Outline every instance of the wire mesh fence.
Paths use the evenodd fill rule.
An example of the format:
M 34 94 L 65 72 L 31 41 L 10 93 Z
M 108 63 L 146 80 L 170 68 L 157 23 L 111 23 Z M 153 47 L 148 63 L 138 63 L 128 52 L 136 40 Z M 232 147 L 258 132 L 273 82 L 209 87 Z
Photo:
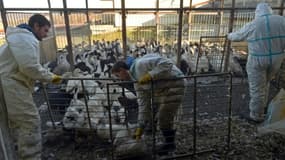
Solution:
M 186 77 L 182 79 L 163 80 L 158 82 L 154 82 L 149 86 L 145 88 L 138 88 L 135 82 L 115 82 L 107 80 L 88 78 L 82 79 L 65 79 L 69 81 L 64 85 L 44 85 L 42 95 L 41 105 L 39 108 L 42 120 L 42 126 L 44 133 L 45 144 L 44 153 L 56 149 L 56 157 L 63 158 L 67 156 L 72 159 L 78 159 L 83 157 L 83 159 L 102 158 L 113 159 L 140 158 L 157 159 L 161 158 L 161 146 L 171 139 L 175 139 L 176 149 L 171 151 L 163 158 L 186 157 L 196 155 L 206 152 L 210 152 L 217 149 L 224 149 L 229 147 L 230 140 L 231 110 L 231 91 L 232 85 L 230 74 L 217 74 L 213 75 L 206 75 Z M 144 119 L 144 134 L 140 140 L 134 138 L 134 134 L 136 129 Z M 170 125 L 175 134 L 165 135 L 165 127 Z
M 200 56 L 198 58 L 196 68 L 196 72 L 197 72 L 199 68 L 199 62 L 201 63 L 200 65 L 207 65 L 207 62 L 203 62 L 206 60 L 204 59 L 207 59 L 210 66 L 208 70 L 212 70 L 214 72 L 222 72 L 224 69 L 224 62 L 225 54 L 227 47 L 227 37 L 223 36 L 201 36 L 200 39 L 200 43 L 199 52 Z M 200 67 L 201 68 L 206 68 L 204 67 Z
M 106 11 L 94 12 L 89 11 L 87 17 L 87 12 L 79 11 L 81 12 L 70 11 L 69 16 L 70 28 L 72 39 L 72 45 L 76 45 L 81 44 L 84 40 L 87 44 L 89 40 L 99 40 L 104 39 L 109 41 L 117 39 L 122 39 L 122 19 L 121 15 L 115 12 Z M 156 13 L 158 15 L 140 12 L 133 14 L 126 14 L 127 36 L 129 41 L 148 40 L 154 39 L 166 43 L 172 43 L 173 41 L 177 41 L 178 31 L 178 15 L 175 13 Z M 197 12 L 192 12 L 183 14 L 182 27 L 182 39 L 194 42 L 198 42 L 201 36 L 220 36 L 226 34 L 229 27 L 228 21 L 230 18 L 230 13 L 226 11 L 220 12 L 213 11 Z M 46 12 L 41 13 L 52 19 L 55 32 L 51 31 L 56 38 L 56 42 L 59 49 L 65 48 L 67 44 L 66 36 L 64 15 L 62 11 L 51 11 L 50 13 Z M 24 10 L 22 11 L 7 11 L 6 15 L 8 24 L 10 26 L 15 26 L 22 23 L 27 23 L 30 16 L 35 14 Z M 254 18 L 254 12 L 250 11 L 240 11 L 235 14 L 236 20 L 232 30 L 236 30 Z M 89 29 L 83 27 L 87 25 Z
M 231 122 L 230 118 L 231 114 L 231 91 L 232 87 L 231 76 L 227 75 L 219 74 L 215 76 L 200 76 L 191 78 L 188 82 L 186 89 L 186 93 L 184 98 L 182 110 L 178 116 L 181 120 L 177 121 L 179 127 L 178 130 L 181 136 L 177 136 L 177 142 L 181 142 L 178 146 L 177 152 L 181 154 L 193 154 L 198 153 L 209 152 L 219 148 L 219 149 L 223 148 L 224 149 L 229 147 L 230 141 L 230 128 Z

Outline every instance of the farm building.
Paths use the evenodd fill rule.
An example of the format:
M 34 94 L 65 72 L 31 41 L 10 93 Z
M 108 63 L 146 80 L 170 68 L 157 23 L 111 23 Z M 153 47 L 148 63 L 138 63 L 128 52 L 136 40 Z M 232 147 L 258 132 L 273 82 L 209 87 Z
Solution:
M 261 39 L 234 41 L 229 34 L 238 31 L 256 19 L 256 8 L 261 0 L 92 0 L 0 0 L 0 35 L 1 53 L 8 40 L 7 28 L 28 22 L 29 18 L 35 14 L 40 14 L 47 18 L 51 24 L 48 34 L 39 44 L 39 63 L 46 72 L 60 78 L 59 83 L 46 82 L 35 78 L 32 96 L 37 112 L 40 116 L 41 140 L 40 159 L 44 160 L 145 159 L 280 159 L 285 159 L 285 134 L 282 115 L 284 75 L 283 50 L 280 54 L 278 71 L 272 77 L 267 77 L 268 85 L 268 95 L 260 95 L 267 100 L 262 123 L 252 121 L 247 117 L 252 109 L 254 86 L 252 75 L 248 66 L 250 51 L 250 44 Z M 6 83 L 3 79 L 0 83 L 0 160 L 21 160 L 20 149 L 16 151 L 19 142 L 13 138 L 9 109 L 10 103 Z M 284 16 L 284 0 L 264 0 L 272 9 L 272 14 Z M 270 54 L 267 58 L 274 59 L 276 46 L 280 46 L 283 41 L 274 44 L 273 40 L 285 38 L 285 33 L 267 37 L 262 39 L 270 43 Z M 122 61 L 128 66 L 123 67 L 131 78 L 123 79 L 115 67 Z M 167 71 L 156 74 L 158 66 L 167 63 L 172 65 Z M 139 78 L 141 70 L 147 70 L 147 82 Z M 139 61 L 146 63 L 155 62 L 154 67 L 139 65 Z M 165 130 L 162 126 L 170 120 L 171 129 Z M 8 76 L 0 68 L 0 79 Z M 269 71 L 276 64 L 271 61 Z M 141 117 L 149 117 L 141 123 Z M 0 59 L 0 67 L 5 68 Z M 25 70 L 17 66 L 19 71 Z M 14 98 L 16 102 L 18 93 Z M 34 152 L 29 150 L 24 152 Z

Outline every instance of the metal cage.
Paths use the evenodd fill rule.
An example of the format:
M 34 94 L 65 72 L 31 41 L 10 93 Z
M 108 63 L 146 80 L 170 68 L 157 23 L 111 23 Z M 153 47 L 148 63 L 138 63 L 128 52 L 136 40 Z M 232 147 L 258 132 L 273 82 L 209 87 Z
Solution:
M 81 157 L 91 158 L 124 159 L 136 158 L 160 159 L 158 147 L 163 141 L 163 135 L 160 129 L 161 122 L 158 117 L 161 106 L 171 105 L 171 98 L 180 95 L 168 89 L 180 90 L 181 86 L 165 88 L 159 88 L 160 84 L 173 84 L 176 79 L 164 79 L 158 82 L 154 81 L 150 88 L 139 89 L 133 86 L 135 82 L 114 82 L 110 80 L 105 80 L 89 78 L 81 79 L 65 79 L 69 81 L 77 81 L 78 86 L 68 93 L 66 88 L 71 89 L 69 83 L 60 86 L 44 85 L 41 93 L 38 97 L 44 97 L 41 101 L 40 111 L 43 125 L 45 143 L 44 152 L 49 152 L 52 144 L 52 148 L 57 148 L 59 154 L 61 149 L 68 149 L 72 150 L 71 155 L 75 160 Z M 213 151 L 220 150 L 229 149 L 230 145 L 231 125 L 231 95 L 232 85 L 231 74 L 225 74 L 224 73 L 207 75 L 185 77 L 181 80 L 185 82 L 183 89 L 181 105 L 177 106 L 178 109 L 173 122 L 173 125 L 176 130 L 176 150 L 170 152 L 164 159 L 169 159 L 182 157 L 197 156 Z M 137 92 L 149 93 L 148 102 L 150 105 L 150 125 L 146 127 L 151 131 L 145 133 L 140 142 L 132 138 L 139 121 L 138 116 L 142 111 Z M 93 82 L 99 82 L 101 85 L 91 85 Z M 167 97 L 166 100 L 162 100 L 163 95 Z M 228 130 L 218 129 L 222 126 Z M 134 155 L 130 151 L 136 151 Z M 57 154 L 53 156 L 61 156 Z

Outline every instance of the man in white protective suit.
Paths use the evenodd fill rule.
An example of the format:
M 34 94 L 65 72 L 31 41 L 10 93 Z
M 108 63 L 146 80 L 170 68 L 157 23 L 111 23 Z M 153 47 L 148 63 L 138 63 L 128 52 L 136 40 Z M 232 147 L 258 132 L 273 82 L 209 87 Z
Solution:
M 256 8 L 255 12 L 255 16 L 254 20 L 248 23 L 238 31 L 228 34 L 228 39 L 234 41 L 239 41 L 246 40 L 248 43 L 248 59 L 246 69 L 248 77 L 250 96 L 249 108 L 250 112 L 248 118 L 253 121 L 259 123 L 263 121 L 265 117 L 264 112 L 267 104 L 270 82 L 280 68 L 282 62 L 285 56 L 284 52 L 285 44 L 285 18 L 281 16 L 272 14 L 272 8 L 266 3 L 259 3 Z
M 39 14 L 35 14 L 29 18 L 28 24 L 22 24 L 16 27 L 8 27 L 6 34 L 6 43 L 0 47 L 0 74 L 2 85 L 2 89 L 4 96 L 4 100 L 1 99 L 1 104 L 6 104 L 8 125 L 11 134 L 10 136 L 14 145 L 13 146 L 17 159 L 22 160 L 41 160 L 41 130 L 40 117 L 36 106 L 33 100 L 32 94 L 35 81 L 38 80 L 45 82 L 61 83 L 61 77 L 50 72 L 42 67 L 39 61 L 40 57 L 40 42 L 42 38 L 46 37 L 51 25 L 49 21 L 44 16 Z M 4 130 L 8 128 L 0 128 Z
M 174 118 L 176 115 L 178 109 L 181 105 L 184 94 L 185 82 L 181 77 L 185 75 L 172 63 L 170 59 L 163 58 L 157 54 L 147 54 L 142 57 L 135 59 L 130 68 L 128 66 L 125 62 L 119 61 L 115 63 L 112 69 L 112 74 L 121 79 L 121 80 L 130 81 L 139 81 L 133 85 L 136 91 L 138 100 L 138 122 L 139 126 L 135 131 L 134 135 L 137 140 L 141 139 L 142 134 L 144 133 L 148 134 L 152 133 L 152 124 L 153 126 L 151 115 L 157 115 L 159 127 L 164 138 L 164 142 L 158 149 L 158 155 L 166 155 L 170 152 L 175 150 L 175 130 L 173 126 Z M 173 79 L 171 80 L 165 80 L 167 79 Z

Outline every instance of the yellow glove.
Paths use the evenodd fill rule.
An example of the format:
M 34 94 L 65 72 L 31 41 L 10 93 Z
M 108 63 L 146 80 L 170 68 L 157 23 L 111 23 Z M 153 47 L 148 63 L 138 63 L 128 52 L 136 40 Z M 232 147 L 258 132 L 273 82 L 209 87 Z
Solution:
M 58 75 L 53 75 L 52 78 L 52 83 L 57 84 L 61 83 L 62 77 Z
M 145 84 L 149 82 L 149 80 L 150 82 L 152 78 L 150 74 L 148 73 L 146 74 L 141 78 L 139 79 L 138 83 L 141 84 Z
M 140 140 L 143 133 L 143 129 L 141 128 L 137 128 L 135 131 L 134 137 L 136 140 Z

